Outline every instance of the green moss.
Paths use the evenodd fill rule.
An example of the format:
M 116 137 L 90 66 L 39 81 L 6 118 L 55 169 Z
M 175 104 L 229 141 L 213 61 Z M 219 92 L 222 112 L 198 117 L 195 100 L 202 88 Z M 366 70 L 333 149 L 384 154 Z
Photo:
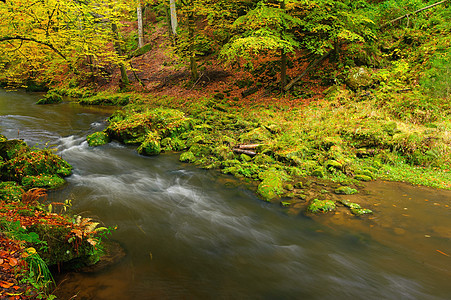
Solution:
M 366 214 L 370 214 L 373 212 L 369 209 L 363 209 L 359 204 L 353 203 L 348 200 L 346 200 L 342 199 L 344 200 L 339 200 L 340 202 L 341 203 L 350 209 L 353 214 L 358 216 Z
M 62 96 L 56 93 L 52 92 L 48 93 L 44 96 L 45 97 L 38 100 L 36 104 L 54 104 L 61 103 L 63 100 Z
M 192 152 L 188 151 L 181 154 L 179 160 L 182 162 L 187 162 L 192 163 L 196 161 L 196 158 Z
M 333 211 L 336 207 L 335 202 L 331 200 L 322 200 L 314 199 L 309 205 L 307 208 L 307 211 L 314 213 L 322 212 L 326 212 Z
M 342 194 L 349 195 L 354 194 L 359 192 L 355 189 L 351 188 L 347 186 L 342 186 L 335 189 L 334 193 L 335 192 L 337 194 Z
M 314 170 L 313 170 L 311 174 L 311 175 L 316 177 L 323 178 L 324 176 L 324 172 L 323 168 L 318 168 Z
M 19 201 L 21 200 L 21 196 L 24 191 L 22 187 L 20 186 L 15 182 L 8 181 L 10 182 L 0 182 L 0 200 L 3 201 L 8 202 Z
M 103 132 L 95 132 L 95 133 L 88 135 L 87 138 L 88 145 L 94 147 L 104 145 L 110 142 L 111 141 L 107 133 Z
M 325 164 L 326 168 L 334 168 L 338 170 L 342 170 L 343 169 L 343 165 L 340 163 L 334 160 L 327 160 Z
M 52 176 L 46 175 L 43 175 L 39 176 L 26 176 L 22 178 L 22 184 L 26 189 L 37 188 L 55 189 L 60 187 L 64 185 L 66 182 L 64 179 L 56 175 Z
M 353 177 L 356 179 L 362 181 L 370 181 L 373 179 L 370 176 L 358 174 Z
M 259 176 L 262 181 L 258 186 L 257 191 L 260 196 L 266 201 L 269 201 L 283 194 L 284 191 L 283 186 L 283 182 L 289 178 L 286 173 L 282 171 L 278 170 L 274 168 L 272 168 L 259 174 Z
M 9 140 L 8 140 L 3 136 L 2 141 L 0 141 L 0 155 L 3 159 L 8 160 L 15 157 L 18 153 L 22 153 L 30 150 L 29 149 L 29 148 L 24 141 L 15 139 Z
M 143 155 L 147 155 L 151 156 L 155 155 L 159 155 L 161 151 L 161 148 L 158 134 L 155 132 L 150 132 L 145 139 L 138 148 L 137 150 L 139 154 Z

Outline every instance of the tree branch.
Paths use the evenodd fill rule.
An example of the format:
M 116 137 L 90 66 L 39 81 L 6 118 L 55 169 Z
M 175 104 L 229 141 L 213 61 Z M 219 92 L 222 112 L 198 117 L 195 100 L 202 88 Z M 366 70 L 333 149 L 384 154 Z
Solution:
M 34 38 L 25 37 L 21 36 L 8 36 L 4 37 L 0 37 L 0 42 L 13 40 L 30 41 L 47 46 L 49 48 L 55 52 L 64 59 L 66 60 L 66 57 L 57 49 L 51 44 L 47 42 L 41 41 Z
M 420 9 L 411 13 L 409 13 L 407 14 L 392 20 L 386 23 L 382 24 L 380 28 L 384 28 L 384 27 L 389 25 L 395 22 L 407 17 L 407 18 L 412 15 L 420 12 L 431 8 L 444 3 L 448 1 L 449 0 L 445 0 L 438 2 Z

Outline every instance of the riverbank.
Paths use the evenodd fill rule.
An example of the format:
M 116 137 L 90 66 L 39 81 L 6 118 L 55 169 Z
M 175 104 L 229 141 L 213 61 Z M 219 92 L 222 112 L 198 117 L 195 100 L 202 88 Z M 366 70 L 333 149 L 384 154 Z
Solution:
M 310 102 L 292 104 L 274 99 L 273 103 L 252 101 L 244 102 L 228 97 L 225 92 L 202 98 L 179 98 L 138 93 L 94 93 L 74 88 L 69 92 L 65 89 L 54 89 L 52 93 L 72 96 L 75 101 L 87 105 L 125 105 L 109 118 L 109 126 L 101 133 L 94 134 L 88 137 L 89 145 L 98 146 L 113 140 L 135 145 L 139 153 L 145 155 L 157 155 L 163 152 L 179 152 L 181 161 L 195 164 L 207 169 L 216 169 L 223 173 L 232 175 L 248 182 L 256 182 L 256 191 L 263 200 L 282 204 L 294 213 L 309 212 L 327 212 L 338 206 L 346 207 L 357 215 L 371 213 L 365 207 L 339 200 L 340 195 L 358 193 L 362 182 L 377 180 L 401 181 L 443 189 L 451 189 L 450 160 L 450 137 L 451 125 L 448 104 L 444 101 L 428 112 L 427 119 L 418 111 L 418 107 L 405 107 L 405 99 L 428 101 L 425 97 L 412 92 L 400 95 L 389 105 L 382 105 L 386 95 L 382 90 L 364 94 L 350 91 L 341 87 L 334 87 L 325 92 L 324 99 Z M 398 116 L 401 110 L 405 117 Z
M 70 214 L 70 199 L 61 202 L 47 201 L 47 190 L 53 190 L 64 186 L 65 182 L 64 177 L 70 176 L 72 167 L 60 157 L 54 154 L 51 149 L 43 149 L 31 148 L 21 140 L 9 140 L 0 134 L 0 167 L 1 171 L 0 192 L 0 227 L 1 231 L 0 240 L 0 271 L 1 287 L 0 296 L 10 299 L 52 299 L 51 290 L 55 285 L 49 267 L 56 267 L 60 270 L 78 268 L 96 263 L 102 254 L 103 245 L 100 243 L 102 238 L 110 229 L 98 226 L 92 219 Z

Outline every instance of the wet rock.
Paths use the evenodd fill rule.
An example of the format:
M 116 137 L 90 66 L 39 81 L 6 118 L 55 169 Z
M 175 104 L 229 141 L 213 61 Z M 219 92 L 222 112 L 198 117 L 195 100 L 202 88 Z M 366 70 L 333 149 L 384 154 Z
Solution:
M 373 179 L 369 176 L 365 175 L 358 175 L 360 174 L 356 175 L 355 176 L 354 178 L 360 181 L 370 181 Z
M 283 186 L 283 182 L 287 179 L 287 175 L 282 171 L 272 168 L 272 169 L 262 172 L 259 176 L 262 181 L 258 186 L 257 191 L 260 196 L 266 201 L 269 201 L 283 194 L 284 191 Z
M 188 151 L 183 153 L 182 153 L 179 158 L 180 161 L 183 162 L 187 162 L 192 163 L 196 161 L 196 158 L 192 152 Z
M 322 212 L 326 212 L 334 210 L 336 207 L 335 202 L 331 200 L 322 200 L 314 199 L 309 205 L 307 208 L 307 211 L 310 212 L 315 213 Z
M 157 133 L 155 132 L 149 132 L 145 139 L 137 149 L 138 153 L 142 155 L 146 155 L 150 156 L 159 155 L 161 151 L 161 148 L 159 140 L 160 139 Z
M 47 94 L 44 97 L 37 101 L 36 105 L 37 104 L 41 105 L 42 104 L 54 104 L 61 103 L 63 100 L 62 96 L 56 93 L 52 92 Z
M 89 146 L 94 147 L 104 145 L 110 142 L 111 140 L 107 133 L 103 132 L 96 132 L 87 136 L 87 141 Z
M 358 193 L 359 192 L 355 189 L 351 188 L 347 186 L 342 186 L 335 189 L 334 193 L 335 192 L 337 194 L 351 195 L 352 194 Z

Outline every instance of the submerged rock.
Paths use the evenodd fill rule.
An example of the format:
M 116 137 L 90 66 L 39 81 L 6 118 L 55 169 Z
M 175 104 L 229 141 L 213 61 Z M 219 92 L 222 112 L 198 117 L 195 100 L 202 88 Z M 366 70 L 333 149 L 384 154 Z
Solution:
M 314 213 L 322 212 L 326 212 L 334 210 L 336 207 L 335 202 L 331 200 L 322 200 L 314 199 L 309 205 L 307 208 L 307 211 Z
M 335 189 L 334 193 L 335 192 L 337 194 L 351 195 L 352 194 L 358 193 L 359 192 L 355 189 L 351 188 L 347 186 L 342 186 Z

